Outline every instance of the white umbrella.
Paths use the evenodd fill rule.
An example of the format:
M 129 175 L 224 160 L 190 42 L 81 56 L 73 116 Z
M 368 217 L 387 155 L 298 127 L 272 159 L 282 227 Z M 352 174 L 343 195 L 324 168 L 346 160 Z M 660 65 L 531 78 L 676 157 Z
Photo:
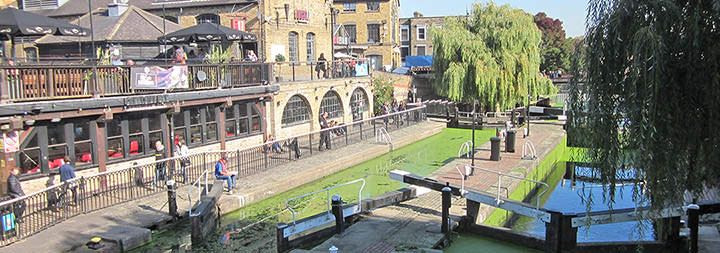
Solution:
M 334 54 L 334 57 L 337 58 L 346 58 L 353 59 L 355 58 L 351 56 L 341 52 L 338 52 Z

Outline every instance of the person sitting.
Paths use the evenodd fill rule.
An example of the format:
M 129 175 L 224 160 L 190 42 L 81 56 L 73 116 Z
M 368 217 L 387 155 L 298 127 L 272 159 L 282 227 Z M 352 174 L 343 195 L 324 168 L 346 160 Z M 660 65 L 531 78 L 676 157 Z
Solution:
M 257 56 L 253 50 L 248 50 L 248 56 L 247 60 L 250 61 L 258 61 L 258 57 Z
M 226 155 L 222 155 L 221 157 L 216 164 L 215 169 L 215 175 L 217 179 L 221 179 L 227 180 L 228 189 L 228 193 L 232 195 L 232 190 L 235 186 L 236 182 L 236 176 L 235 174 L 228 171 L 227 170 L 227 159 Z
M 281 146 L 280 144 L 275 141 L 275 137 L 273 135 L 269 135 L 267 141 L 266 139 L 266 143 L 270 143 L 266 145 L 266 149 L 268 149 L 275 153 L 283 153 L 284 151 Z

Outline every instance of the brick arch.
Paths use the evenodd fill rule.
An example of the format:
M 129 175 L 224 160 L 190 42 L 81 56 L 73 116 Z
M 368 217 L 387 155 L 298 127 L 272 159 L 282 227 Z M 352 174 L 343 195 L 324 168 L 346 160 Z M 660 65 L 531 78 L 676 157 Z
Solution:
M 357 120 L 359 119 L 357 115 L 355 115 L 356 111 L 356 108 L 359 106 L 353 102 L 357 102 L 352 98 L 354 97 L 356 93 L 361 93 L 363 96 L 362 101 L 364 104 L 363 110 L 362 112 L 371 112 L 373 105 L 371 104 L 370 95 L 366 88 L 358 86 L 358 87 L 354 88 L 349 94 L 348 103 L 348 107 L 350 111 L 351 116 L 353 120 Z M 370 114 L 369 116 L 372 116 L 371 113 Z
M 314 112 L 312 105 L 306 96 L 300 93 L 296 93 L 289 97 L 287 101 L 283 104 L 282 108 L 281 123 L 280 121 L 282 127 L 295 125 L 298 124 L 304 124 L 313 122 Z M 299 116 L 297 114 L 302 113 L 302 109 L 298 109 L 288 108 L 289 105 L 295 107 L 299 101 L 303 101 L 305 108 L 305 112 L 307 115 L 306 119 L 302 120 L 297 120 Z M 295 115 L 286 115 L 286 113 L 292 113 Z

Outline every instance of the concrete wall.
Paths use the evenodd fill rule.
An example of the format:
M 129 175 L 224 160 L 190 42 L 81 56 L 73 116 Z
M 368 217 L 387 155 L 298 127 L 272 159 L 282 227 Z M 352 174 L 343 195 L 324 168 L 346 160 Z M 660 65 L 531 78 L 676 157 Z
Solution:
M 368 111 L 364 112 L 363 118 L 369 118 L 372 114 L 373 95 L 371 79 L 366 77 L 360 77 L 354 78 L 327 80 L 321 80 L 301 82 L 282 83 L 279 94 L 275 95 L 272 104 L 268 105 L 268 133 L 274 135 L 278 138 L 288 137 L 313 131 L 320 129 L 319 122 L 319 114 L 321 101 L 327 92 L 332 91 L 336 92 L 339 96 L 343 107 L 343 113 L 341 117 L 333 119 L 339 122 L 352 123 L 352 117 L 350 107 L 351 94 L 357 89 L 362 89 L 366 94 L 368 98 Z M 282 118 L 284 109 L 289 99 L 296 94 L 300 96 L 310 105 L 310 122 L 298 125 L 282 126 Z

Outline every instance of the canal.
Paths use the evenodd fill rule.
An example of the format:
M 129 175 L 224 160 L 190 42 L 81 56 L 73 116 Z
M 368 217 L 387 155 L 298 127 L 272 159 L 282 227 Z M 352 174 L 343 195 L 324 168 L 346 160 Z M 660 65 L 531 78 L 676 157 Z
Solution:
M 268 252 L 275 250 L 275 224 L 279 222 L 292 222 L 292 215 L 286 210 L 285 203 L 287 199 L 357 179 L 362 178 L 368 182 L 360 195 L 365 198 L 379 195 L 405 187 L 404 184 L 390 179 L 388 175 L 389 171 L 399 169 L 425 176 L 454 160 L 461 144 L 471 139 L 471 130 L 447 128 L 435 135 L 331 175 L 274 196 L 223 216 L 217 233 L 213 238 L 202 245 L 190 245 L 190 226 L 188 222 L 183 222 L 173 227 L 152 232 L 153 241 L 131 252 L 185 252 L 191 250 L 197 252 L 235 251 L 240 252 Z M 296 212 L 296 219 L 307 217 L 326 210 L 327 206 L 324 196 L 312 196 L 289 203 Z M 349 203 L 357 201 L 360 185 L 356 184 L 336 189 L 329 194 L 339 194 Z M 476 130 L 476 146 L 486 142 L 496 134 L 494 129 Z M 272 216 L 263 222 L 248 228 L 240 233 L 232 234 L 227 245 L 223 244 L 222 238 L 226 232 L 245 227 L 267 217 Z

